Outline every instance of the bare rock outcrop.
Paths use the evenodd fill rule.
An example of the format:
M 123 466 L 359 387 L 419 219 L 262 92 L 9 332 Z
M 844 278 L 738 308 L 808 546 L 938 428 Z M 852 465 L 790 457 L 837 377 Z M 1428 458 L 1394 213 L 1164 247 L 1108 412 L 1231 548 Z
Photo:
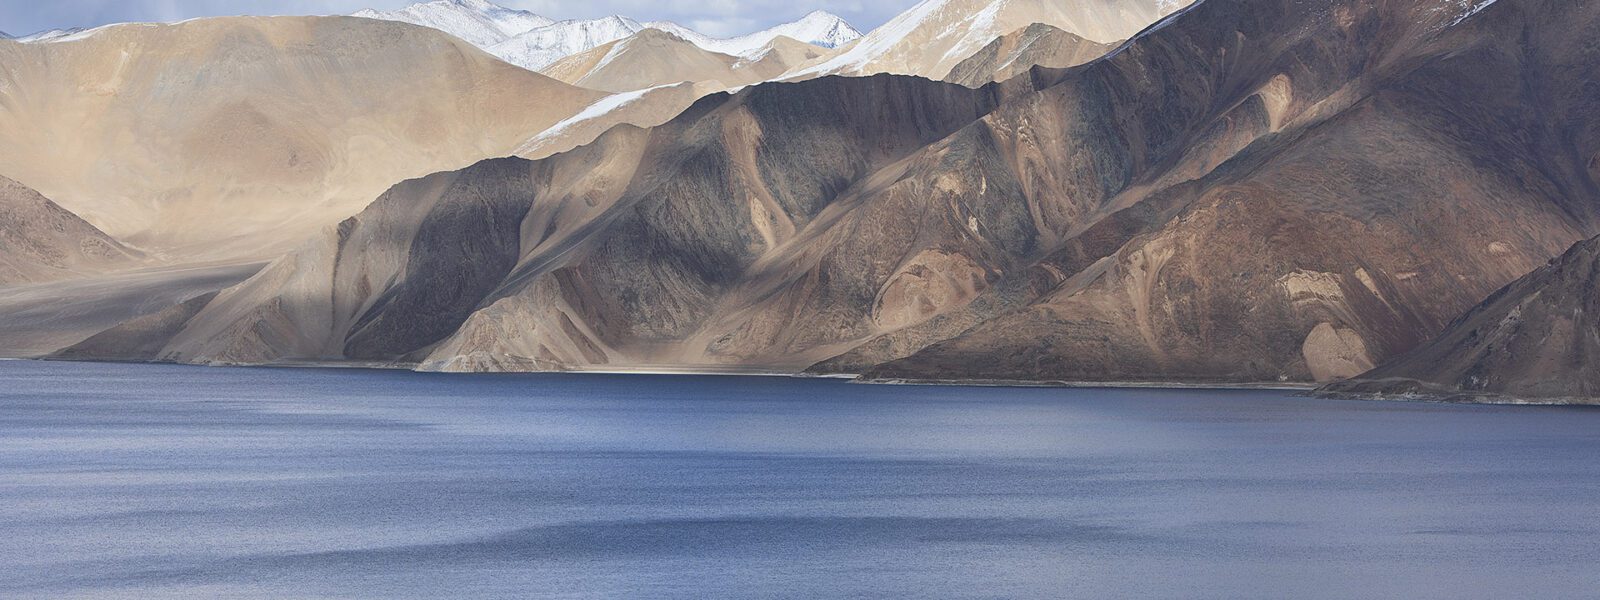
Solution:
M 1502 289 L 1451 324 L 1440 336 L 1351 380 L 1324 387 L 1326 393 L 1365 396 L 1417 397 L 1480 402 L 1546 402 L 1600 404 L 1600 237 L 1575 245 L 1568 253 Z

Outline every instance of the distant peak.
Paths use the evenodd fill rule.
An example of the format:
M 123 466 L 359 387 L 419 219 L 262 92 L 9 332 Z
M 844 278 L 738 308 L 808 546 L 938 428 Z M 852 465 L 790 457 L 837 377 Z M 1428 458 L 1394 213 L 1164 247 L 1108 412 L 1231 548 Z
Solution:
M 825 21 L 834 22 L 847 22 L 845 18 L 825 10 L 814 10 L 798 20 L 804 22 Z
M 658 40 L 689 43 L 686 39 L 676 33 L 654 27 L 648 27 L 641 30 L 630 37 L 621 41 L 625 42 L 636 40 L 641 40 L 645 41 L 654 40 Z

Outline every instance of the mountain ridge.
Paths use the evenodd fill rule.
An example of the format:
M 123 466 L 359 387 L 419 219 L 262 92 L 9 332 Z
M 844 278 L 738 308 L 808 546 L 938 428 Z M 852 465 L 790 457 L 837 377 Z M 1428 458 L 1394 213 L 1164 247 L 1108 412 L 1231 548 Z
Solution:
M 794 21 L 780 24 L 757 32 L 729 38 L 715 38 L 669 21 L 644 22 L 618 15 L 589 19 L 554 20 L 525 11 L 509 9 L 484 0 L 434 0 L 395 11 L 361 10 L 351 16 L 400 21 L 439 29 L 463 39 L 511 63 L 535 71 L 541 70 L 562 59 L 651 29 L 672 33 L 710 52 L 741 56 L 757 51 L 777 37 L 789 37 L 824 48 L 834 48 L 859 38 L 862 34 L 841 17 L 821 10 L 814 11 Z

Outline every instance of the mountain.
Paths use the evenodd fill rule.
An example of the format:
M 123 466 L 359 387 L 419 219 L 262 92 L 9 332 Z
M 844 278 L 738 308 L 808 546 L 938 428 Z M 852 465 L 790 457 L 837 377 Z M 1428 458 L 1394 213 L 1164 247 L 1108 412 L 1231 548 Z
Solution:
M 1330 3 L 1324 11 L 1288 2 L 1206 1 L 1081 72 L 1077 93 L 1052 106 L 1073 111 L 1071 130 L 1111 134 L 1093 145 L 1077 146 L 1092 136 L 1073 135 L 1066 152 L 1050 150 L 1029 162 L 1079 167 L 1042 173 L 1036 185 L 1071 184 L 1084 196 L 1106 198 L 1069 217 L 1063 238 L 1044 247 L 1024 278 L 1036 292 L 960 311 L 926 327 L 877 340 L 815 369 L 857 371 L 872 380 L 975 379 L 1043 381 L 1310 382 L 1352 377 L 1437 335 L 1455 316 L 1600 228 L 1596 191 L 1599 101 L 1581 89 L 1596 77 L 1596 49 L 1586 42 L 1600 27 L 1600 8 L 1553 1 Z M 1028 136 L 1061 140 L 1034 121 Z M 1023 124 L 1022 113 L 996 121 Z
M 1045 69 L 979 88 L 893 75 L 767 83 L 705 97 L 662 126 L 614 128 L 590 144 L 540 160 L 497 159 L 395 185 L 364 210 L 207 302 L 147 357 L 194 363 L 353 362 L 465 371 L 672 367 L 852 374 L 871 380 L 1238 383 L 1307 382 L 1346 378 L 1419 346 L 1488 295 L 1600 230 L 1600 100 L 1586 87 L 1600 76 L 1600 5 L 1534 0 L 1477 4 L 1434 0 L 1207 0 L 1169 16 L 1098 60 L 1066 70 Z
M 781 68 L 780 74 L 827 56 L 830 52 L 813 44 L 809 44 L 786 36 L 780 36 L 773 39 L 757 50 L 747 53 L 742 57 L 749 68 L 755 68 L 754 65 L 769 64 Z
M 962 61 L 981 51 L 995 40 L 1034 24 L 1049 25 L 1091 42 L 1111 44 L 1126 40 L 1147 26 L 1187 3 L 1180 0 L 1088 0 L 1069 2 L 1054 0 L 925 0 L 863 37 L 851 47 L 825 61 L 796 72 L 792 77 L 803 78 L 827 75 L 864 75 L 878 73 L 904 74 L 943 79 Z
M 585 147 L 536 162 L 508 158 L 407 182 L 390 190 L 367 210 L 213 300 L 151 358 L 208 363 L 267 363 L 298 359 L 439 362 L 442 368 L 519 368 L 670 362 L 681 351 L 667 342 L 698 327 L 742 268 L 794 236 L 854 180 L 887 167 L 993 108 L 1001 94 L 911 78 L 878 77 L 752 87 L 738 94 L 710 96 L 670 123 L 651 130 L 619 126 Z M 783 152 L 762 152 L 763 139 L 782 145 Z
M 1033 24 L 1021 30 L 1000 37 L 978 52 L 957 65 L 943 79 L 971 87 L 977 87 L 991 82 L 1007 80 L 1022 74 L 1034 67 L 1062 68 L 1080 65 L 1105 55 L 1115 48 L 1115 44 L 1093 42 L 1046 24 Z
M 834 48 L 859 38 L 861 34 L 840 17 L 823 11 L 813 12 L 798 20 L 755 33 L 728 39 L 713 38 L 671 22 L 642 23 L 628 17 L 616 16 L 585 20 L 556 21 L 525 11 L 511 9 L 483 0 L 434 0 L 395 11 L 362 10 L 351 16 L 410 23 L 440 30 L 466 41 L 508 62 L 532 70 L 542 70 L 559 60 L 630 36 L 646 29 L 655 29 L 676 35 L 710 52 L 740 56 L 757 52 L 778 37 L 787 37 L 825 48 Z
M 645 29 L 645 25 L 626 17 L 612 16 L 599 19 L 563 21 L 528 31 L 486 48 L 488 52 L 512 64 L 538 71 L 565 57 L 625 38 Z
M 1600 237 L 1577 244 L 1566 254 L 1499 291 L 1448 326 L 1441 335 L 1414 350 L 1389 361 L 1354 380 L 1331 385 L 1324 391 L 1360 395 L 1422 396 L 1472 401 L 1555 401 L 1592 404 L 1600 402 L 1600 294 Z
M 34 190 L 8 178 L 0 177 L 0 286 L 33 283 L 97 273 L 117 267 L 124 267 L 137 263 L 139 255 Z
M 449 35 L 408 24 L 344 17 L 228 17 L 162 25 L 112 25 L 47 42 L 0 45 L 0 122 L 0 160 L 15 177 L 112 235 L 174 261 L 275 257 L 319 229 L 354 214 L 395 181 L 471 164 L 486 157 L 509 155 L 531 137 L 603 97 L 506 64 Z
M 556 79 L 584 88 L 614 92 L 628 92 L 684 82 L 703 83 L 702 90 L 707 93 L 725 90 L 774 78 L 796 66 L 821 55 L 822 49 L 785 37 L 773 38 L 746 59 L 709 51 L 679 36 L 657 29 L 646 29 L 627 38 L 567 57 L 545 68 L 541 72 Z
M 167 309 L 130 319 L 64 349 L 51 354 L 53 358 L 68 359 L 78 359 L 140 361 L 156 353 L 177 334 L 188 321 L 216 297 L 219 292 L 213 291 L 195 295 Z
M 798 21 L 784 24 L 759 32 L 734 38 L 722 39 L 710 37 L 670 22 L 642 23 L 627 17 L 615 16 L 598 19 L 565 21 L 531 30 L 486 48 L 491 53 L 507 61 L 532 70 L 544 70 L 557 61 L 633 35 L 646 30 L 658 30 L 688 41 L 703 50 L 713 53 L 747 57 L 758 53 L 777 38 L 786 37 L 829 49 L 860 37 L 860 33 L 837 16 L 818 11 L 810 14 Z
M 369 9 L 356 12 L 351 16 L 409 23 L 443 31 L 481 48 L 485 48 L 502 42 L 527 31 L 552 24 L 553 20 L 525 11 L 506 8 L 484 0 L 436 0 L 429 2 L 415 4 L 396 11 L 380 11 Z
M 861 33 L 841 17 L 824 11 L 814 11 L 796 21 L 779 25 L 766 30 L 738 37 L 722 39 L 710 37 L 669 22 L 652 22 L 648 26 L 673 33 L 709 51 L 743 57 L 750 57 L 780 37 L 799 41 L 816 47 L 832 49 L 846 45 L 862 37 Z

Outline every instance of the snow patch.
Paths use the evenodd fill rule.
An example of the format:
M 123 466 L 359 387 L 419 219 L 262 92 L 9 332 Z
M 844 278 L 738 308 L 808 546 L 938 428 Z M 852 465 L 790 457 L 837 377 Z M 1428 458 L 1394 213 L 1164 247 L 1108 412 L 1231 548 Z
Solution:
M 638 101 L 656 90 L 675 87 L 683 83 L 673 83 L 635 91 L 615 94 L 602 98 L 578 113 L 559 122 L 530 139 L 515 152 L 521 154 L 531 150 L 543 143 L 557 138 L 579 124 L 598 119 Z

